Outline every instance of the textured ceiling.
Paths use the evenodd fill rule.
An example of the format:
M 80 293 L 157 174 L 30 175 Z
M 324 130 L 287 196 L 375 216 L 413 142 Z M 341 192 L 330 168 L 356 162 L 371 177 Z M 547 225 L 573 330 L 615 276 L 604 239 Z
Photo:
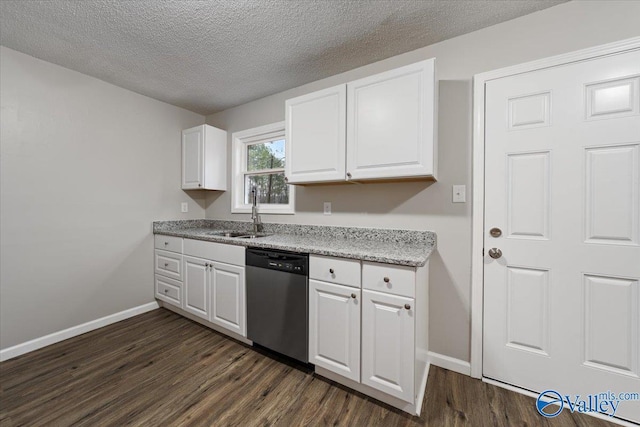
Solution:
M 0 0 L 0 44 L 33 56 L 89 75 L 162 101 L 203 114 L 208 114 L 291 88 L 555 5 L 564 0 L 507 1 L 451 0 L 288 0 L 128 1 L 94 0 L 71 1 Z

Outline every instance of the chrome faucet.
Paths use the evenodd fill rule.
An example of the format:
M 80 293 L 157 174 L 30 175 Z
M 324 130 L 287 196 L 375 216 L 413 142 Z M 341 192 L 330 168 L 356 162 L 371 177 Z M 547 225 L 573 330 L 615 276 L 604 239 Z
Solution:
M 251 218 L 253 222 L 253 234 L 258 233 L 263 231 L 263 227 L 258 210 L 257 201 L 257 191 L 256 186 L 253 186 L 251 191 L 253 199 Z

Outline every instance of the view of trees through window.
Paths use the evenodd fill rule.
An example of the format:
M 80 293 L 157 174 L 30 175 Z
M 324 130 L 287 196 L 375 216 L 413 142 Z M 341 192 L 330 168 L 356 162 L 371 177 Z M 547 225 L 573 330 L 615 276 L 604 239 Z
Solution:
M 250 205 L 253 201 L 251 191 L 254 185 L 256 186 L 258 195 L 258 204 L 289 204 L 289 190 L 284 178 L 285 156 L 285 143 L 284 139 L 280 139 L 264 143 L 252 144 L 247 146 L 247 161 L 244 188 L 245 203 Z

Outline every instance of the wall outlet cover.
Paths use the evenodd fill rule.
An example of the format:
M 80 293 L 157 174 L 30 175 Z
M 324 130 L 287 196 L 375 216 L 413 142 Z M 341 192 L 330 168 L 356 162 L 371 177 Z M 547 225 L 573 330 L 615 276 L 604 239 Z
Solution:
M 331 202 L 324 202 L 323 207 L 323 211 L 324 215 L 331 215 L 332 210 L 332 206 Z
M 187 213 L 188 211 L 188 202 L 182 202 L 181 205 L 181 212 L 183 213 Z

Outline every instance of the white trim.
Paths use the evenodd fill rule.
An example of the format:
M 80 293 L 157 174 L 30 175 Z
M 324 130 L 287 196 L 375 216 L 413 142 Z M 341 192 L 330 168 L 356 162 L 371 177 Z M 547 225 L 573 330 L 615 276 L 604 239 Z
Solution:
M 468 376 L 470 375 L 470 363 L 462 360 L 441 354 L 430 351 L 428 353 L 429 360 L 432 365 L 436 366 Z
M 68 339 L 106 326 L 159 308 L 158 302 L 152 302 L 135 307 L 94 320 L 63 330 L 16 345 L 2 350 L 0 350 L 0 362 L 14 358 L 19 356 Z
M 472 232 L 471 317 L 471 376 L 475 378 L 481 378 L 482 374 L 483 295 L 483 259 L 482 252 L 484 244 L 484 159 L 485 153 L 484 122 L 485 85 L 487 81 L 542 69 L 619 53 L 640 48 L 640 36 L 629 39 L 551 57 L 522 64 L 491 71 L 475 75 L 473 79 L 473 172 Z
M 539 394 L 526 389 L 525 389 L 484 377 L 481 380 L 485 383 L 492 385 L 514 392 L 536 399 L 538 398 Z M 613 423 L 627 427 L 637 427 L 637 424 L 629 422 L 620 418 L 610 416 L 595 412 L 586 412 L 580 414 L 584 414 Z M 535 407 L 535 403 L 532 402 L 532 406 Z M 548 401 L 548 399 L 543 398 L 544 401 Z
M 244 203 L 244 176 L 245 170 L 244 161 L 246 158 L 246 146 L 262 139 L 266 139 L 274 136 L 279 137 L 285 137 L 285 121 L 278 122 L 232 133 L 232 173 L 231 194 L 232 200 L 231 209 L 231 213 L 251 213 L 251 207 Z M 259 213 L 270 214 L 295 214 L 295 186 L 289 184 L 289 202 L 287 205 L 267 204 L 260 204 Z M 284 154 L 288 157 L 288 153 Z

